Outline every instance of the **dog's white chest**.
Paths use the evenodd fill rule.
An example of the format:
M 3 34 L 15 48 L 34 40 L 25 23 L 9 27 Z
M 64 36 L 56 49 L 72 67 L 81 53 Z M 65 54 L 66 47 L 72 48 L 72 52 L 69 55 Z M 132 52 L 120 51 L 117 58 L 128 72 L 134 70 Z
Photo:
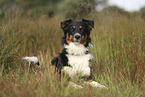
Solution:
M 68 64 L 72 66 L 70 67 L 66 66 L 62 69 L 72 78 L 77 74 L 79 74 L 81 76 L 89 76 L 90 74 L 90 69 L 89 65 L 90 63 L 89 61 L 94 57 L 89 53 L 90 54 L 85 54 L 86 50 L 86 48 L 84 46 L 80 45 L 71 44 L 68 48 L 67 46 L 68 50 L 68 54 L 67 56 L 68 60 Z

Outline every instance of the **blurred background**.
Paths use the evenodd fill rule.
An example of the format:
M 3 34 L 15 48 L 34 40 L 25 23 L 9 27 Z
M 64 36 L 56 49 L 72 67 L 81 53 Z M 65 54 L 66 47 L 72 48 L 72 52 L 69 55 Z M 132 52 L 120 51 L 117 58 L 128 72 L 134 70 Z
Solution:
M 145 1 L 143 0 L 0 0 L 0 15 L 1 19 L 5 14 L 16 12 L 19 14 L 27 15 L 32 16 L 36 15 L 34 16 L 46 15 L 49 17 L 61 15 L 65 16 L 67 18 L 72 17 L 70 18 L 75 18 L 83 16 L 93 12 L 104 12 L 105 10 L 106 14 L 108 11 L 114 10 L 118 12 L 127 14 L 131 13 L 140 13 L 142 16 L 142 18 L 145 14 Z

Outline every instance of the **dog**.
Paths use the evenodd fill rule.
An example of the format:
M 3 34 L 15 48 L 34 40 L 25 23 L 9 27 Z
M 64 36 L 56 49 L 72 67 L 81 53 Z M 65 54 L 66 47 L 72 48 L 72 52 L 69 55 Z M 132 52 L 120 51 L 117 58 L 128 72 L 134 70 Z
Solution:
M 55 66 L 56 70 L 59 74 L 61 77 L 62 73 L 62 72 L 68 75 L 69 77 L 69 85 L 70 85 L 76 88 L 80 89 L 84 88 L 80 85 L 78 85 L 73 82 L 73 79 L 77 77 L 79 80 L 83 80 L 84 83 L 90 86 L 98 88 L 99 87 L 107 89 L 109 89 L 103 85 L 100 84 L 95 81 L 93 81 L 93 77 L 91 73 L 90 63 L 93 58 L 93 55 L 89 52 L 89 48 L 92 46 L 91 41 L 90 33 L 91 31 L 94 27 L 94 21 L 85 19 L 80 20 L 82 21 L 77 21 L 70 19 L 66 20 L 61 22 L 61 28 L 63 31 L 63 36 L 61 42 L 64 48 L 60 54 L 52 59 L 51 64 Z M 24 60 L 28 60 L 31 61 L 31 57 L 23 57 Z M 38 62 L 34 62 L 37 63 L 39 63 Z M 38 59 L 36 60 L 38 61 Z

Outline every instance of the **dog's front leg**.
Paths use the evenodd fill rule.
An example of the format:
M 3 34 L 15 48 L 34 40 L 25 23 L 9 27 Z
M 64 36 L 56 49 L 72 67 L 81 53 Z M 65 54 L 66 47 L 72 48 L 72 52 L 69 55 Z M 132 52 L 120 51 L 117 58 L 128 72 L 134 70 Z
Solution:
M 102 85 L 95 81 L 91 80 L 87 81 L 88 82 L 84 81 L 84 83 L 92 87 L 99 88 L 104 88 L 108 90 L 108 88 L 103 85 Z
M 69 75 L 69 76 L 73 81 L 73 78 L 75 74 L 75 73 L 72 67 L 68 66 L 64 66 L 63 68 L 63 72 L 68 75 Z M 80 85 L 78 85 L 71 81 L 69 81 L 68 84 L 69 87 L 72 87 L 78 89 L 82 89 L 84 88 Z
M 84 88 L 80 85 L 78 85 L 70 81 L 69 81 L 68 85 L 71 87 L 73 87 L 77 89 L 82 89 Z

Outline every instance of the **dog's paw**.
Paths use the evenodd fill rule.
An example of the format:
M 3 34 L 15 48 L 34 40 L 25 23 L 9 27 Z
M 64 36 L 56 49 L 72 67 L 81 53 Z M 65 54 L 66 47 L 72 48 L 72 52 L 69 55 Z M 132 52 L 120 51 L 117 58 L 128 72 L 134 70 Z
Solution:
M 108 90 L 108 88 L 106 86 L 102 85 L 97 82 L 93 81 L 89 81 L 87 82 L 83 82 L 86 83 L 88 85 L 92 86 L 90 87 L 100 88 L 104 88 Z
M 77 89 L 82 89 L 84 88 L 80 85 L 78 85 L 72 82 L 69 82 L 69 86 L 72 87 L 76 88 Z

